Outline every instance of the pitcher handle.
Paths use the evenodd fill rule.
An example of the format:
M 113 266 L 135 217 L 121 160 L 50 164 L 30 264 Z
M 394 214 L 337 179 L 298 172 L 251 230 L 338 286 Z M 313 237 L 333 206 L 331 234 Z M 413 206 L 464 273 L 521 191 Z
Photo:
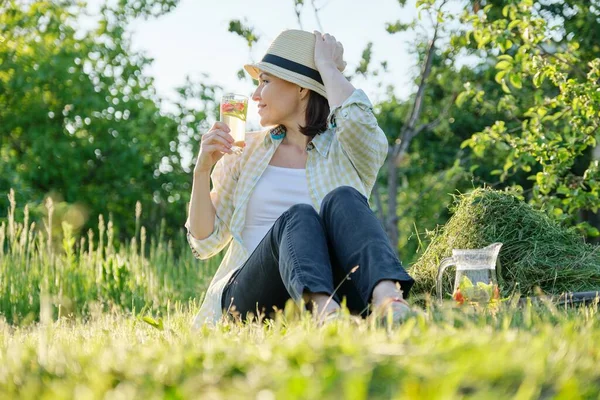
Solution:
M 442 277 L 444 272 L 447 268 L 447 267 L 455 265 L 455 259 L 452 257 L 447 257 L 443 259 L 442 260 L 439 266 L 437 278 L 437 291 L 439 300 L 442 301 L 443 299 L 442 286 Z

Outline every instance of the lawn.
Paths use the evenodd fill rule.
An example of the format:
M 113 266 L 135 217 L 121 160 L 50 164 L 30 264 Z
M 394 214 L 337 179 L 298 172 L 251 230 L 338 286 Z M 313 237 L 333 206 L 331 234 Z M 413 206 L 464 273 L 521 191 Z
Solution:
M 516 298 L 501 303 L 498 309 L 424 301 L 421 315 L 415 315 L 396 328 L 385 328 L 365 319 L 357 323 L 348 317 L 318 328 L 307 313 L 299 315 L 288 308 L 274 320 L 242 324 L 226 323 L 192 332 L 190 326 L 209 281 L 220 260 L 216 258 L 203 263 L 193 258 L 182 237 L 167 242 L 160 233 L 147 241 L 144 227 L 127 243 L 114 242 L 111 223 L 100 223 L 93 242 L 74 235 L 66 223 L 59 238 L 42 231 L 34 232 L 25 211 L 24 222 L 15 222 L 13 205 L 7 222 L 0 223 L 0 398 L 45 399 L 119 399 L 190 398 L 323 399 L 412 398 L 416 399 L 497 398 L 598 398 L 600 391 L 600 327 L 597 304 L 576 308 L 556 308 L 550 301 L 519 306 Z
M 194 307 L 169 313 L 162 321 L 162 330 L 154 327 L 138 316 L 115 313 L 97 313 L 84 322 L 66 319 L 42 321 L 22 328 L 3 324 L 0 330 L 0 397 L 29 399 L 60 398 L 94 399 L 169 398 L 339 399 L 394 398 L 450 399 L 455 398 L 561 398 L 565 399 L 598 398 L 600 386 L 600 329 L 597 306 L 565 310 L 546 305 L 530 305 L 518 309 L 505 305 L 497 314 L 468 307 L 446 306 L 409 319 L 401 326 L 391 329 L 343 320 L 318 328 L 308 316 L 288 319 L 284 314 L 271 323 L 227 324 L 194 332 L 189 329 Z

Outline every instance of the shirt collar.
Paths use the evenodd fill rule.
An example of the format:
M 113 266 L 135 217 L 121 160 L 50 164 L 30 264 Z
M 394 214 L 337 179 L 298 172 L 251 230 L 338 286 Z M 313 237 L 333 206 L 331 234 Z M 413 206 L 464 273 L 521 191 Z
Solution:
M 323 157 L 327 157 L 334 133 L 333 129 L 328 129 L 323 132 L 315 136 L 308 145 L 309 151 L 311 148 L 311 142 L 317 150 Z M 271 129 L 265 134 L 264 141 L 264 146 L 269 146 L 269 144 L 276 144 L 282 140 L 284 136 L 280 138 L 276 138 L 272 136 L 285 134 L 286 131 L 284 125 L 280 125 L 276 127 Z

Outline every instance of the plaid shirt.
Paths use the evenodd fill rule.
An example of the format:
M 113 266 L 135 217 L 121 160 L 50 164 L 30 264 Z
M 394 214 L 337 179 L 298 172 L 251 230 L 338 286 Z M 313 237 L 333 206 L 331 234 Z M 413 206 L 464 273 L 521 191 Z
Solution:
M 246 145 L 241 155 L 225 154 L 215 165 L 211 174 L 213 187 L 210 194 L 216 211 L 213 233 L 202 241 L 193 237 L 189 231 L 189 218 L 186 223 L 188 241 L 195 257 L 202 260 L 211 258 L 230 244 L 223 259 L 210 284 L 200 309 L 193 323 L 193 328 L 198 328 L 205 323 L 215 323 L 222 317 L 221 300 L 223 290 L 233 273 L 243 265 L 250 255 L 243 242 L 241 233 L 244 227 L 248 200 L 256 184 L 262 175 L 282 140 L 273 138 L 271 134 L 281 133 L 284 128 L 280 126 L 274 129 L 256 132 L 247 132 Z M 356 89 L 341 105 L 332 109 L 327 120 L 328 129 L 315 137 L 307 146 L 306 179 L 313 206 L 318 213 L 322 200 L 331 191 L 340 186 L 352 186 L 369 199 L 379 170 L 384 163 L 388 150 L 387 138 L 379 126 L 373 113 L 372 104 L 362 89 Z

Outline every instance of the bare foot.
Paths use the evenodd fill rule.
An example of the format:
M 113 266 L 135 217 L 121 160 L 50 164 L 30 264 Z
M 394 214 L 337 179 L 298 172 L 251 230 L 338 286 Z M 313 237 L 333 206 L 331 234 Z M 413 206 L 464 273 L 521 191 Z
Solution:
M 319 325 L 329 316 L 335 313 L 340 311 L 340 305 L 334 300 L 329 295 L 321 293 L 313 293 L 305 292 L 303 297 L 306 303 L 312 303 L 312 311 L 316 318 Z
M 379 282 L 373 291 L 373 305 L 376 316 L 385 318 L 390 310 L 393 314 L 393 321 L 398 322 L 406 318 L 412 310 L 408 302 L 403 298 L 403 294 L 399 284 L 390 280 L 384 280 Z

